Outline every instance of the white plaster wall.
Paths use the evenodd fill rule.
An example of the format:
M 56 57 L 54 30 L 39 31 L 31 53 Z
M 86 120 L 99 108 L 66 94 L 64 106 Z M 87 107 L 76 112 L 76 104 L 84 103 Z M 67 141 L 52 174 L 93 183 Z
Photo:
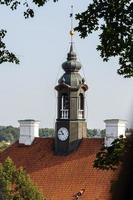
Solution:
M 126 125 L 128 124 L 124 123 L 119 123 L 118 128 L 118 136 L 123 135 L 125 138 Z
M 39 137 L 39 121 L 31 120 L 27 121 L 29 120 L 19 120 L 20 126 L 20 135 L 19 142 L 20 144 L 31 145 L 35 137 Z
M 119 138 L 120 135 L 124 135 L 122 136 L 125 137 L 125 133 L 127 122 L 126 120 L 115 119 L 111 119 L 109 120 L 105 120 L 104 123 L 105 121 L 106 130 L 105 145 L 106 146 L 111 146 L 111 144 L 115 139 Z
M 114 124 L 107 124 L 106 129 L 106 136 L 115 137 L 117 137 L 118 129 L 118 127 Z

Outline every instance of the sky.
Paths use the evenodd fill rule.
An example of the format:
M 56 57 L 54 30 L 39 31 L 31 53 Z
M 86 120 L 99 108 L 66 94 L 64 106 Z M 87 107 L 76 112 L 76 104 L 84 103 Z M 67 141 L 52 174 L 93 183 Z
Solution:
M 69 34 L 70 28 L 70 20 L 69 16 L 71 11 L 70 6 L 74 4 L 74 14 L 86 10 L 89 1 L 87 0 L 82 1 L 66 0 L 62 1 L 60 0 L 57 4 L 50 1 L 44 6 L 40 8 L 34 6 L 35 13 L 35 17 L 31 19 L 24 19 L 23 14 L 24 8 L 20 8 L 16 11 L 12 12 L 9 8 L 2 6 L 0 8 L 0 28 L 8 30 L 5 40 L 8 49 L 16 54 L 20 60 L 20 65 L 5 63 L 0 65 L 0 125 L 8 125 L 19 126 L 18 120 L 31 119 L 40 120 L 40 127 L 50 127 L 55 128 L 57 95 L 54 88 L 63 72 L 61 65 L 66 59 L 70 44 L 70 38 Z M 133 84 L 133 78 L 129 79 L 125 79 L 116 73 L 118 67 L 118 60 L 113 58 L 107 63 L 103 62 L 102 59 L 96 49 L 99 40 L 98 37 L 98 33 L 94 33 L 85 39 L 81 39 L 77 33 L 75 33 L 74 44 L 78 58 L 82 65 L 81 75 L 84 76 L 89 89 L 86 95 L 86 117 L 88 128 L 98 128 L 102 129 L 105 127 L 104 122 L 105 119 L 121 119 L 128 120 L 128 127 L 132 127 L 133 111 L 133 92 L 132 88 Z M 76 26 L 78 22 L 74 21 L 74 25 Z

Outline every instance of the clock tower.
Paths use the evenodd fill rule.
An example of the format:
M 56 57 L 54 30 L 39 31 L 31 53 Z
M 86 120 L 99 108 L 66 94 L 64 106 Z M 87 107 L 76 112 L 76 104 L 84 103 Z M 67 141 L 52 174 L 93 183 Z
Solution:
M 86 137 L 87 131 L 87 125 L 85 119 L 85 93 L 88 88 L 89 87 L 85 84 L 85 80 L 81 76 L 79 73 L 80 68 L 81 70 L 81 65 L 77 58 L 76 54 L 73 49 L 73 43 L 71 40 L 70 50 L 67 56 L 67 60 L 62 65 L 62 67 L 65 72 L 61 78 L 59 79 L 58 84 L 55 88 L 56 89 L 58 94 L 57 103 L 57 116 L 55 128 L 55 153 L 61 155 L 66 155 L 73 151 L 73 150 L 77 149 L 83 137 Z
M 86 137 L 87 133 L 87 124 L 85 120 L 85 92 L 87 91 L 88 87 L 85 83 L 85 79 L 80 75 L 79 71 L 81 68 L 81 64 L 77 59 L 76 53 L 75 53 L 73 45 L 73 37 L 74 33 L 73 28 L 73 11 L 70 15 L 71 19 L 71 32 L 70 30 L 71 40 L 70 49 L 67 55 L 67 59 L 62 65 L 62 67 L 64 71 L 64 73 L 60 79 L 59 78 L 58 85 L 54 88 L 56 89 L 58 98 L 57 99 L 57 117 L 55 127 L 55 153 L 59 155 L 67 155 L 78 148 L 83 137 Z M 73 5 L 71 8 L 73 9 Z

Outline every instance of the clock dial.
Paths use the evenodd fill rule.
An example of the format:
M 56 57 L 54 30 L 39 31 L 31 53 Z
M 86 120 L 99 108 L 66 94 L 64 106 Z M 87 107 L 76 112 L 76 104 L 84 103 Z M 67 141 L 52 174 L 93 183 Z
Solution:
M 63 127 L 59 129 L 58 132 L 58 139 L 62 141 L 68 140 L 67 139 L 69 135 L 69 133 L 67 129 L 68 128 Z

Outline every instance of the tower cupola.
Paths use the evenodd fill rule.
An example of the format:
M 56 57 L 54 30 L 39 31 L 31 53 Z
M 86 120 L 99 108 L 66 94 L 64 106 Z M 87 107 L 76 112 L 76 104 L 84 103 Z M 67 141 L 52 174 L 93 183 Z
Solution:
M 81 68 L 81 64 L 78 60 L 77 62 L 77 58 L 76 54 L 73 49 L 73 43 L 71 42 L 70 50 L 68 54 L 67 55 L 67 61 L 62 64 L 62 68 L 63 68 L 65 72 L 78 72 Z

